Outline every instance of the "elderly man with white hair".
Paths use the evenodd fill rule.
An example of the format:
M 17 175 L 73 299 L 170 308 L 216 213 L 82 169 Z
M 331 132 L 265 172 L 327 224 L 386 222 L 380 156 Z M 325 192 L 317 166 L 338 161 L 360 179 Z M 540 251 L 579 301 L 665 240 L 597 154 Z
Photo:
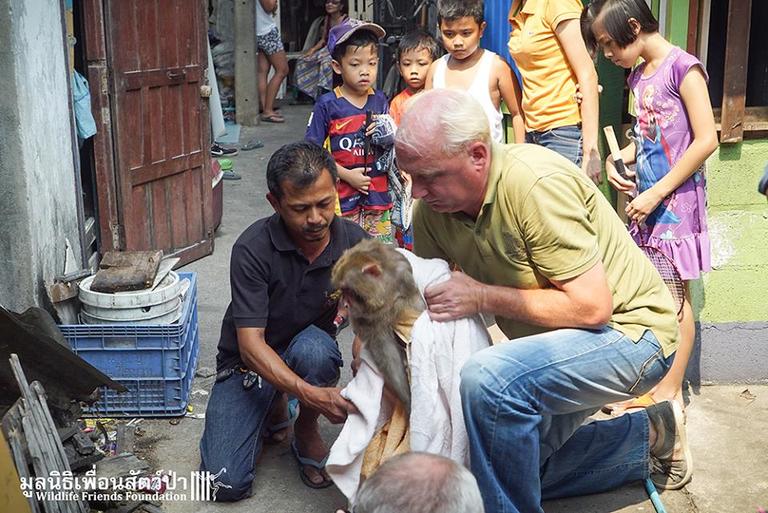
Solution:
M 395 147 L 400 167 L 411 175 L 417 204 L 413 219 L 415 252 L 422 257 L 447 259 L 462 268 L 449 281 L 427 288 L 425 295 L 433 320 L 450 320 L 480 312 L 495 316 L 499 327 L 510 340 L 476 353 L 462 369 L 461 390 L 466 427 L 470 438 L 471 468 L 478 481 L 487 512 L 542 512 L 541 500 L 603 491 L 650 476 L 659 487 L 680 488 L 690 479 L 691 467 L 681 409 L 668 401 L 618 418 L 583 424 L 601 406 L 649 391 L 669 369 L 677 344 L 677 320 L 672 298 L 657 272 L 631 239 L 620 219 L 592 181 L 568 160 L 545 148 L 525 144 L 503 145 L 492 142 L 481 106 L 464 92 L 434 89 L 415 98 L 403 117 Z
M 484 513 L 483 503 L 476 480 L 464 466 L 444 456 L 421 452 L 410 452 L 393 457 L 385 462 L 360 488 L 352 513 Z M 340 509 L 336 513 L 344 513 Z

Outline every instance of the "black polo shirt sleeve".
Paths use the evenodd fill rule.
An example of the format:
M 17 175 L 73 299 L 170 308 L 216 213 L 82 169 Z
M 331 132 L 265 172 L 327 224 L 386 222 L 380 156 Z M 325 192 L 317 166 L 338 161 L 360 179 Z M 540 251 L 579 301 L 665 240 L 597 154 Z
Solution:
M 269 315 L 269 288 L 270 262 L 261 255 L 255 253 L 253 247 L 237 242 L 233 247 L 230 264 L 230 282 L 232 297 L 232 316 L 236 328 L 249 327 L 266 328 Z

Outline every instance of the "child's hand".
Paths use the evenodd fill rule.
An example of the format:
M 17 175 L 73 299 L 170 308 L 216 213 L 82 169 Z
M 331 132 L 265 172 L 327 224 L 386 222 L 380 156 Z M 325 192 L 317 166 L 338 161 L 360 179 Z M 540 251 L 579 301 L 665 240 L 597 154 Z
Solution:
M 361 167 L 349 169 L 349 174 L 343 179 L 355 189 L 364 194 L 368 194 L 368 190 L 371 182 L 371 177 L 366 174 L 366 169 Z
M 650 188 L 639 195 L 627 205 L 625 210 L 628 217 L 639 224 L 644 222 L 647 217 L 654 211 L 663 199 L 663 197 L 656 193 L 653 187 Z
M 373 114 L 371 123 L 366 127 L 365 136 L 366 137 L 371 137 L 375 131 L 376 128 L 378 115 L 374 115 Z
M 612 157 L 608 156 L 606 160 L 606 171 L 609 183 L 618 191 L 622 192 L 629 195 L 635 188 L 635 184 L 632 180 L 636 174 L 633 171 L 625 167 L 628 179 L 623 178 L 617 171 Z
M 373 115 L 371 124 L 367 127 L 365 133 L 366 137 L 371 137 L 372 143 L 382 148 L 386 148 L 394 144 L 394 137 L 396 130 L 396 125 L 390 115 L 386 114 L 378 114 Z
M 573 96 L 574 99 L 579 106 L 582 103 L 583 99 L 583 95 L 580 91 L 580 87 L 578 83 L 576 83 L 576 91 Z M 598 87 L 598 94 L 601 94 L 603 90 L 603 86 L 599 84 L 598 83 L 597 89 Z
M 583 171 L 594 183 L 599 185 L 602 181 L 601 167 L 600 154 L 596 147 L 590 148 L 584 147 L 584 155 L 581 167 Z

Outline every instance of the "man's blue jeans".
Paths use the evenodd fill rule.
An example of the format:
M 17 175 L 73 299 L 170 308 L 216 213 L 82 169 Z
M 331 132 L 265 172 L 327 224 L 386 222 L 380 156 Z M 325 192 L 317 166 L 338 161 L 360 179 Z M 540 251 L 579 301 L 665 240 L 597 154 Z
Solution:
M 478 481 L 484 499 L 486 511 L 496 513 L 542 513 L 541 500 L 602 492 L 632 481 L 644 479 L 649 475 L 649 432 L 648 417 L 644 411 L 608 420 L 581 425 L 603 405 L 646 392 L 661 379 L 668 369 L 672 359 L 665 360 L 658 342 L 649 330 L 636 344 L 617 330 L 607 327 L 598 331 L 562 329 L 503 343 L 476 353 L 465 365 L 461 374 L 461 391 L 464 415 L 470 441 L 471 469 Z
M 526 133 L 526 142 L 541 145 L 563 156 L 578 166 L 581 166 L 583 157 L 582 138 L 582 131 L 579 125 L 572 125 L 568 126 L 559 127 L 544 131 L 532 131 Z
M 214 474 L 226 469 L 217 480 L 225 485 L 218 489 L 216 499 L 220 501 L 236 501 L 250 496 L 256 459 L 262 448 L 262 432 L 273 403 L 277 396 L 277 390 L 270 384 L 263 380 L 248 390 L 243 389 L 243 373 L 236 372 L 228 378 L 213 385 L 206 411 L 204 432 L 200 443 L 201 471 L 208 471 Z M 288 366 L 306 382 L 319 387 L 333 386 L 338 382 L 342 360 L 336 341 L 324 331 L 314 326 L 309 326 L 295 337 L 287 349 L 281 356 Z

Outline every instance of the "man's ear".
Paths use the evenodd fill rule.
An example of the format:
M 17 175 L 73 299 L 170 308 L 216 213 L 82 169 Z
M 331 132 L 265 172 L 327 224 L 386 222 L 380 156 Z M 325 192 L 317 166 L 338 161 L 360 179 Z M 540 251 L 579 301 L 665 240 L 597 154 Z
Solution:
M 489 145 L 481 141 L 476 141 L 471 143 L 467 149 L 471 160 L 473 164 L 477 167 L 484 167 L 485 163 L 488 161 L 490 153 L 490 149 Z
M 279 213 L 279 201 L 272 193 L 268 192 L 266 195 L 266 198 L 275 211 Z

